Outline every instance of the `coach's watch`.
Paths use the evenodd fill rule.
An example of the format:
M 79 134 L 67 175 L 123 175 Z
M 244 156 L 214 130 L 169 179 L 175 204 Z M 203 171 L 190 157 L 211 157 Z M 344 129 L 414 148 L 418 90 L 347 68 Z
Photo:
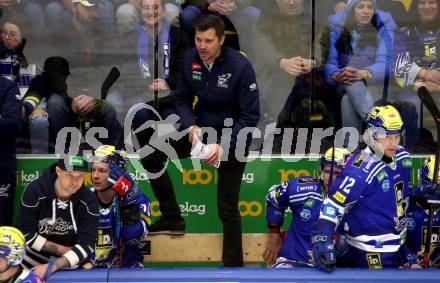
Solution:
M 365 70 L 366 72 L 366 79 L 371 79 L 373 75 L 372 75 L 371 71 L 367 70 Z

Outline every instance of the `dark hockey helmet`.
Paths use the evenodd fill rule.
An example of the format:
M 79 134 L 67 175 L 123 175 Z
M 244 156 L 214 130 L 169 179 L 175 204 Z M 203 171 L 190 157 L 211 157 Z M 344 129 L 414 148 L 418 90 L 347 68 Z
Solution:
M 115 147 L 111 145 L 101 145 L 101 146 L 97 148 L 94 152 L 94 156 L 93 161 L 98 162 L 111 163 L 116 165 L 123 169 L 124 171 L 127 170 L 127 160 L 126 156 L 125 151 L 121 150 L 122 151 L 116 151 Z

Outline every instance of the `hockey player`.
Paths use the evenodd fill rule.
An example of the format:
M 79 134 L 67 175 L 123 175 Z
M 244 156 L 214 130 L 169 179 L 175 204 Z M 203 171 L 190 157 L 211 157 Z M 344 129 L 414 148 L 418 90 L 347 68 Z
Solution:
M 266 197 L 267 208 L 266 213 L 266 217 L 269 229 L 268 240 L 263 256 L 267 263 L 277 268 L 284 268 L 313 266 L 312 255 L 312 247 L 310 240 L 312 227 L 318 218 L 321 205 L 328 189 L 330 176 L 332 174 L 333 180 L 341 171 L 345 162 L 351 154 L 348 150 L 341 148 L 335 148 L 334 153 L 332 148 L 329 148 L 320 161 L 321 176 L 319 180 L 315 179 L 310 176 L 302 176 L 271 187 Z M 288 230 L 285 238 L 282 240 L 280 229 L 284 221 L 285 210 L 290 207 L 293 218 Z
M 25 239 L 23 234 L 16 228 L 8 226 L 0 226 L 0 282 L 15 283 L 19 283 L 23 282 L 30 283 L 37 283 L 44 282 L 41 278 L 37 276 L 31 271 L 22 265 L 21 263 L 25 254 Z
M 52 273 L 62 269 L 72 269 L 82 265 L 92 254 L 96 239 L 98 218 L 98 202 L 90 189 L 84 186 L 84 180 L 85 172 L 89 171 L 89 167 L 82 155 L 66 155 L 56 163 L 47 168 L 39 178 L 31 182 L 25 189 L 21 198 L 20 210 L 17 219 L 16 226 L 24 233 L 26 240 L 26 254 L 22 263 L 28 267 L 33 267 L 35 273 L 47 280 Z
M 411 167 L 411 158 L 407 151 L 399 145 L 403 131 L 403 124 L 399 113 L 394 107 L 387 105 L 372 108 L 367 119 L 368 124 L 367 133 L 369 139 L 367 148 L 352 156 L 345 169 L 336 179 L 323 203 L 316 229 L 312 235 L 313 254 L 317 267 L 328 272 L 334 269 L 336 261 L 332 236 L 337 225 L 341 222 L 341 229 L 347 238 L 348 250 L 338 263 L 343 266 L 376 268 L 400 266 L 400 247 L 404 242 L 406 234 L 406 219 L 405 212 L 408 206 L 408 201 Z
M 95 192 L 99 202 L 100 217 L 98 227 L 97 241 L 95 245 L 95 256 L 92 261 L 95 267 L 107 268 L 116 267 L 143 267 L 143 257 L 139 248 L 139 241 L 143 239 L 148 232 L 148 228 L 151 222 L 150 217 L 150 201 L 136 185 L 130 175 L 126 172 L 127 166 L 127 160 L 122 152 L 116 152 L 115 147 L 108 145 L 103 145 L 95 150 L 94 161 L 92 167 L 92 180 Z M 118 247 L 120 243 L 122 246 L 122 253 Z
M 410 198 L 410 203 L 407 215 L 407 226 L 408 232 L 406 240 L 406 245 L 408 248 L 411 255 L 417 257 L 417 263 L 421 265 L 423 264 L 423 253 L 425 249 L 426 234 L 428 225 L 429 205 L 428 207 L 426 199 L 440 199 L 439 191 L 433 186 L 434 170 L 435 156 L 433 155 L 427 158 L 424 165 L 419 172 L 420 180 L 420 184 L 411 191 Z M 431 237 L 430 260 L 429 266 L 434 267 L 440 267 L 440 248 L 438 247 L 440 234 L 440 216 L 438 206 L 435 210 L 432 225 L 433 228 Z

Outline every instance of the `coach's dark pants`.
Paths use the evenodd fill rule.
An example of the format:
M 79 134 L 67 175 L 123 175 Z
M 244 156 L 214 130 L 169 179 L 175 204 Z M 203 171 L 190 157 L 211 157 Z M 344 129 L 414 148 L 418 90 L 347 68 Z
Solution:
M 223 250 L 222 259 L 224 266 L 243 266 L 242 239 L 241 219 L 238 205 L 241 182 L 246 163 L 237 161 L 230 153 L 227 161 L 222 161 L 218 170 L 217 203 L 218 209 L 218 213 L 223 225 Z M 150 183 L 153 191 L 159 203 L 162 216 L 166 218 L 177 219 L 181 219 L 180 209 L 177 203 L 175 194 L 172 182 L 167 170 L 156 179 L 150 179 Z M 164 167 L 168 158 L 163 152 L 157 151 L 141 159 L 142 164 L 148 173 L 156 173 L 161 171 Z M 186 158 L 190 156 L 191 145 L 188 140 L 188 136 L 186 136 L 176 141 L 171 140 L 171 143 L 179 158 Z M 137 130 L 145 121 L 154 120 L 155 116 L 150 110 L 143 109 L 137 112 L 133 121 L 133 128 Z M 142 147 L 149 143 L 150 138 L 154 133 L 153 129 L 149 128 L 136 134 L 140 145 Z M 161 107 L 159 112 L 163 120 L 175 111 L 171 105 L 167 107 Z
M 12 226 L 12 222 L 14 199 L 15 190 L 16 186 L 15 182 L 1 182 L 0 180 L 0 226 Z

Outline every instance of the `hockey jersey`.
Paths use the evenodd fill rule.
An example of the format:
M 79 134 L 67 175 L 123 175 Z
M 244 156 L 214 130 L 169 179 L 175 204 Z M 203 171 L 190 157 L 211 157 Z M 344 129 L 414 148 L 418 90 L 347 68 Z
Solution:
M 139 262 L 143 262 L 143 258 L 141 254 L 140 250 L 137 246 L 122 244 L 121 248 L 122 254 L 119 252 L 120 232 L 122 227 L 122 223 L 120 217 L 120 206 L 130 204 L 134 202 L 138 205 L 141 213 L 141 220 L 143 223 L 145 232 L 143 236 L 147 234 L 149 225 L 151 224 L 150 215 L 150 201 L 142 192 L 138 187 L 134 187 L 121 201 L 116 194 L 111 204 L 107 205 L 100 203 L 100 213 L 98 226 L 97 239 L 95 246 L 95 257 L 91 260 L 95 266 L 101 268 L 124 267 L 130 267 Z M 120 258 L 122 262 L 118 262 Z
M 417 261 L 421 266 L 423 263 L 423 253 L 425 249 L 427 226 L 428 228 L 428 221 L 429 211 L 424 209 L 412 200 L 410 200 L 410 204 L 407 215 L 407 233 L 406 244 L 412 255 L 417 255 Z M 434 215 L 432 229 L 430 255 L 430 266 L 435 267 L 440 267 L 440 248 L 438 247 L 440 234 L 440 217 L 439 210 L 437 210 Z
M 398 32 L 396 39 L 396 43 L 394 75 L 398 83 L 401 87 L 407 86 L 413 84 L 421 68 L 432 69 L 440 69 L 439 58 L 436 51 L 439 47 L 440 43 L 439 39 L 440 30 L 430 29 L 422 30 L 416 27 L 409 28 L 405 27 Z
M 323 199 L 323 194 L 320 181 L 309 176 L 301 176 L 270 188 L 266 197 L 267 208 L 266 217 L 268 223 L 274 223 L 283 225 L 286 209 L 290 208 L 292 215 L 292 221 L 289 226 L 287 234 L 282 244 L 278 257 L 282 257 L 291 260 L 312 264 L 312 256 L 311 233 L 313 226 L 318 218 L 320 209 Z
M 38 276 L 34 274 L 34 272 L 28 269 L 23 266 L 20 272 L 18 273 L 9 281 L 7 282 L 16 283 L 41 283 L 45 282 L 43 279 Z
M 320 214 L 320 219 L 327 220 L 337 225 L 343 220 L 339 231 L 343 230 L 347 238 L 348 244 L 362 251 L 379 253 L 384 252 L 396 253 L 405 241 L 406 233 L 406 209 L 408 208 L 411 165 L 410 155 L 404 148 L 399 146 L 396 151 L 392 162 L 388 164 L 380 160 L 367 149 L 355 154 L 348 162 L 345 170 L 337 177 L 324 202 Z

